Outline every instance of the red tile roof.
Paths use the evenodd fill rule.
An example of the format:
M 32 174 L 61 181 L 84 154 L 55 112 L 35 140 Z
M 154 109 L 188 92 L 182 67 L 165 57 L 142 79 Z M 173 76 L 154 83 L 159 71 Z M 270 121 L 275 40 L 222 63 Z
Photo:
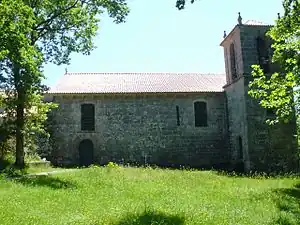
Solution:
M 49 93 L 180 93 L 203 92 L 222 92 L 226 81 L 225 74 L 210 74 L 188 73 L 67 73 L 60 78 L 56 86 L 50 89 Z

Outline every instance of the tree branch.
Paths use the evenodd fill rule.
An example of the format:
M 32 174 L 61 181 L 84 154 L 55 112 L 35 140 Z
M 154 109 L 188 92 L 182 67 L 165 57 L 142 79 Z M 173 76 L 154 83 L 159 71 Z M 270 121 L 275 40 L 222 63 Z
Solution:
M 37 30 L 41 30 L 41 33 L 45 28 L 46 30 L 46 26 L 50 23 L 51 24 L 53 20 L 67 12 L 72 9 L 76 7 L 75 6 L 79 3 L 79 0 L 76 0 L 73 4 L 65 9 L 56 11 L 56 13 L 55 13 L 47 19 L 38 24 L 34 27 L 34 30 L 39 31 Z M 43 25 L 44 23 L 45 25 L 45 26 L 41 28 L 38 28 Z

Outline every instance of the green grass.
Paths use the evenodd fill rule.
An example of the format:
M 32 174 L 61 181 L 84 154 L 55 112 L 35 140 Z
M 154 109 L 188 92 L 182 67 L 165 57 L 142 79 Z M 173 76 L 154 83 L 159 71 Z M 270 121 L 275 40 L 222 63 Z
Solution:
M 35 173 L 48 172 L 55 171 L 59 171 L 66 170 L 68 169 L 62 168 L 49 166 L 45 166 L 41 165 L 42 166 L 30 166 L 25 170 L 27 174 Z
M 300 178 L 261 178 L 231 177 L 211 171 L 200 171 L 170 170 L 143 168 L 99 168 L 93 167 L 55 175 L 13 180 L 0 179 L 0 224 L 8 225 L 13 224 L 33 224 L 54 225 L 58 224 L 111 225 L 201 225 L 224 225 L 279 224 L 292 225 L 300 224 Z
M 17 169 L 13 164 L 13 163 L 8 162 L 0 161 L 0 164 L 4 162 L 5 165 L 0 165 L 0 175 L 9 176 L 17 176 L 29 174 L 45 172 L 57 171 L 68 170 L 64 168 L 54 167 L 49 164 L 33 164 L 27 163 L 25 168 L 23 169 Z

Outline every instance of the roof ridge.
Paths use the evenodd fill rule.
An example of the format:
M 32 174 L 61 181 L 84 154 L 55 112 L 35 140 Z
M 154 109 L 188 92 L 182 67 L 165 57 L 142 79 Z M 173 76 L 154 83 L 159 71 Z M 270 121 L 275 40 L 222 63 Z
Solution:
M 253 19 L 250 19 L 248 20 L 244 23 L 241 25 L 259 26 L 274 26 L 271 24 L 267 24 L 262 21 Z
M 187 74 L 194 75 L 225 75 L 225 73 L 217 72 L 213 73 L 193 72 L 69 72 L 64 74 L 65 75 L 119 75 L 126 75 L 130 74 L 135 75 L 189 75 Z

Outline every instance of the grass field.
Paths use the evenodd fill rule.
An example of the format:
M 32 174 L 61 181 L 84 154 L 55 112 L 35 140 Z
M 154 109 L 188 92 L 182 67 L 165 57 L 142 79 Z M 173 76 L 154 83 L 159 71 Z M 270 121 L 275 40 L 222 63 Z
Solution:
M 94 167 L 48 176 L 43 176 L 10 180 L 0 177 L 0 224 L 6 225 L 15 224 L 33 224 L 54 225 L 58 224 L 111 225 L 195 225 L 199 224 L 210 225 L 224 225 L 279 224 L 292 225 L 300 224 L 300 178 L 250 178 L 224 175 L 211 171 L 200 171 L 170 170 L 143 168 L 100 168 Z

